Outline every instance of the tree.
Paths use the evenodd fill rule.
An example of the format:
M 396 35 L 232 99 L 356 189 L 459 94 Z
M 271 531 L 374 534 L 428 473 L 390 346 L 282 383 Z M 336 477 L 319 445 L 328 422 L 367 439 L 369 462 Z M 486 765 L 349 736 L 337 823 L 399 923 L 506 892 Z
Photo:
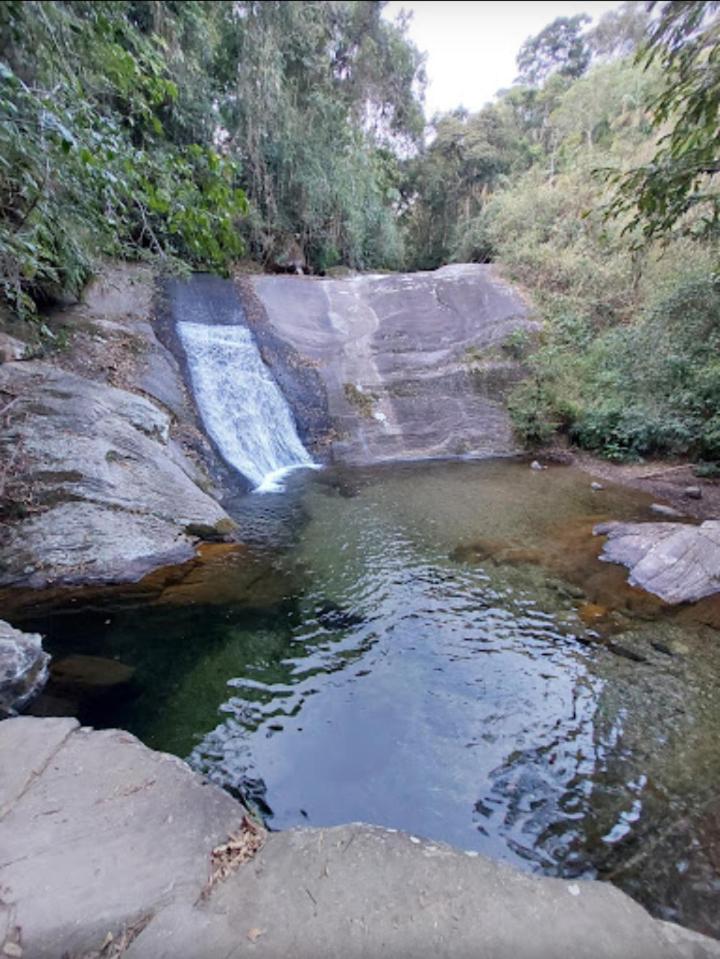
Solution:
M 715 0 L 675 0 L 664 4 L 649 42 L 637 58 L 647 68 L 658 63 L 664 78 L 663 88 L 651 103 L 652 121 L 659 138 L 652 161 L 627 172 L 604 171 L 607 180 L 618 188 L 608 210 L 608 216 L 630 216 L 628 229 L 638 228 L 644 241 L 667 237 L 676 229 L 702 238 L 720 234 L 720 142 L 717 137 L 720 117 L 720 4 Z
M 645 41 L 651 28 L 651 16 L 645 5 L 634 0 L 627 0 L 618 7 L 605 13 L 587 35 L 587 42 L 594 57 L 608 59 L 632 55 Z
M 579 14 L 572 17 L 559 17 L 542 30 L 539 34 L 526 40 L 519 52 L 516 60 L 519 72 L 519 80 L 530 85 L 540 85 L 552 73 L 556 72 L 565 77 L 573 79 L 582 75 L 587 69 L 591 60 L 591 53 L 581 29 L 592 19 L 586 14 Z
M 272 259 L 295 233 L 314 267 L 320 270 L 340 262 L 355 267 L 399 266 L 402 243 L 395 215 L 396 192 L 383 181 L 377 150 L 410 152 L 418 146 L 424 124 L 419 93 L 423 85 L 422 58 L 406 37 L 403 26 L 382 19 L 382 4 L 365 0 L 316 2 L 268 1 L 234 3 L 222 54 L 227 70 L 227 93 L 220 101 L 221 124 L 228 132 L 228 148 L 241 158 L 254 211 L 246 226 L 250 248 L 259 258 Z
M 421 268 L 434 268 L 450 259 L 468 223 L 478 215 L 488 195 L 511 170 L 526 167 L 530 163 L 528 146 L 513 110 L 502 102 L 487 106 L 472 115 L 462 108 L 435 117 L 432 124 L 433 140 L 411 165 L 410 190 L 413 197 L 406 220 L 409 241 L 415 264 Z M 482 250 L 478 249 L 467 255 L 482 258 Z
M 150 15 L 159 4 L 134 2 L 10 2 L 0 5 L 0 297 L 17 313 L 32 314 L 40 303 L 62 292 L 78 292 L 99 254 L 158 257 L 221 270 L 243 250 L 237 223 L 248 211 L 236 161 L 215 149 L 213 124 L 196 119 L 213 113 L 210 87 L 191 114 L 187 94 L 180 94 L 179 57 L 170 55 L 173 39 L 185 36 L 188 17 L 210 24 L 217 7 L 196 3 L 162 5 L 163 36 Z M 189 49 L 184 63 L 193 63 Z

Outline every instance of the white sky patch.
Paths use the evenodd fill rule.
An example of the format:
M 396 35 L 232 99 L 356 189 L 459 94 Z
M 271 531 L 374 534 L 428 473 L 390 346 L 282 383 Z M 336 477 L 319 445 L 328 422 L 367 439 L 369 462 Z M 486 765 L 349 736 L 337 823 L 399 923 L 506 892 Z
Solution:
M 384 16 L 394 19 L 403 8 L 414 13 L 408 33 L 420 50 L 428 54 L 426 66 L 428 81 L 426 96 L 426 115 L 430 118 L 436 111 L 446 111 L 461 105 L 474 112 L 493 99 L 497 91 L 511 85 L 517 74 L 515 58 L 523 42 L 558 17 L 586 13 L 596 21 L 605 12 L 620 5 L 618 1 L 590 0 L 584 2 L 537 0 L 530 2 L 475 2 L 469 0 L 415 0 L 391 0 L 385 8 Z

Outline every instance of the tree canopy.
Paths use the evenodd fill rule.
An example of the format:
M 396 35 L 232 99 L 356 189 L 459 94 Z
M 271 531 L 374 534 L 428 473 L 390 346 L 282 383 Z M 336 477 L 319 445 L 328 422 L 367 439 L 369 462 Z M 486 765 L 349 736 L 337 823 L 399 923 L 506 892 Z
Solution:
M 0 296 L 15 312 L 31 313 L 48 298 L 80 288 L 98 253 L 156 257 L 167 263 L 223 270 L 244 251 L 269 259 L 288 237 L 298 235 L 315 269 L 341 262 L 358 267 L 398 266 L 404 253 L 396 215 L 399 152 L 407 153 L 422 135 L 422 59 L 401 26 L 384 20 L 377 0 L 331 0 L 324 2 L 225 0 L 8 0 L 0 6 Z
M 612 215 L 631 214 L 630 226 L 639 230 L 645 240 L 667 237 L 674 229 L 698 235 L 717 235 L 720 230 L 720 138 L 720 21 L 715 15 L 720 8 L 718 0 L 676 0 L 663 6 L 648 43 L 640 50 L 637 61 L 647 69 L 657 64 L 662 69 L 664 84 L 650 105 L 653 126 L 658 135 L 657 146 L 649 162 L 629 170 L 609 174 L 609 180 L 619 188 L 609 208 Z
M 583 29 L 592 19 L 586 14 L 579 14 L 572 17 L 558 17 L 538 34 L 525 41 L 518 54 L 517 61 L 520 81 L 533 85 L 543 82 L 551 73 L 556 72 L 570 78 L 577 78 L 587 70 L 591 60 L 591 52 L 586 38 L 583 34 Z

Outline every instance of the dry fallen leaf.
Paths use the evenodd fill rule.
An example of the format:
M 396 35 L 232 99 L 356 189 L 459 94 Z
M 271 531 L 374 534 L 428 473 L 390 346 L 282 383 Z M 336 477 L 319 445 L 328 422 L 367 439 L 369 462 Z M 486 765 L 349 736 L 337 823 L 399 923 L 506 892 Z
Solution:
M 210 858 L 211 870 L 209 879 L 202 892 L 201 898 L 206 899 L 216 884 L 223 881 L 229 876 L 243 863 L 252 859 L 264 844 L 266 837 L 266 830 L 247 816 L 245 816 L 238 831 L 230 835 L 227 842 L 216 847 L 212 850 Z

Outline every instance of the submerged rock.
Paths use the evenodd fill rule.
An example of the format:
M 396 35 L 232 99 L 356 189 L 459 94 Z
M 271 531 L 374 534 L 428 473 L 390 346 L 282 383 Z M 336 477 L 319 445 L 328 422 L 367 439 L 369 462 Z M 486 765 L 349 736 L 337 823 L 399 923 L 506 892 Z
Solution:
M 27 704 L 31 698 L 41 690 L 48 678 L 48 664 L 50 657 L 42 648 L 42 637 L 38 634 L 21 632 L 0 619 L 0 718 L 13 714 Z
M 349 629 L 361 625 L 365 622 L 365 618 L 359 614 L 342 607 L 331 601 L 326 601 L 317 606 L 315 612 L 318 622 L 327 629 L 332 630 L 340 630 Z
M 653 503 L 650 506 L 650 510 L 654 513 L 672 518 L 682 518 L 685 514 L 671 506 L 665 504 Z
M 629 583 L 651 592 L 670 604 L 696 601 L 720 591 L 720 520 L 708 520 L 699 526 L 677 523 L 633 523 L 611 522 L 598 525 L 594 529 L 595 535 L 606 535 L 607 539 L 600 558 L 606 561 L 626 565 L 630 570 Z

